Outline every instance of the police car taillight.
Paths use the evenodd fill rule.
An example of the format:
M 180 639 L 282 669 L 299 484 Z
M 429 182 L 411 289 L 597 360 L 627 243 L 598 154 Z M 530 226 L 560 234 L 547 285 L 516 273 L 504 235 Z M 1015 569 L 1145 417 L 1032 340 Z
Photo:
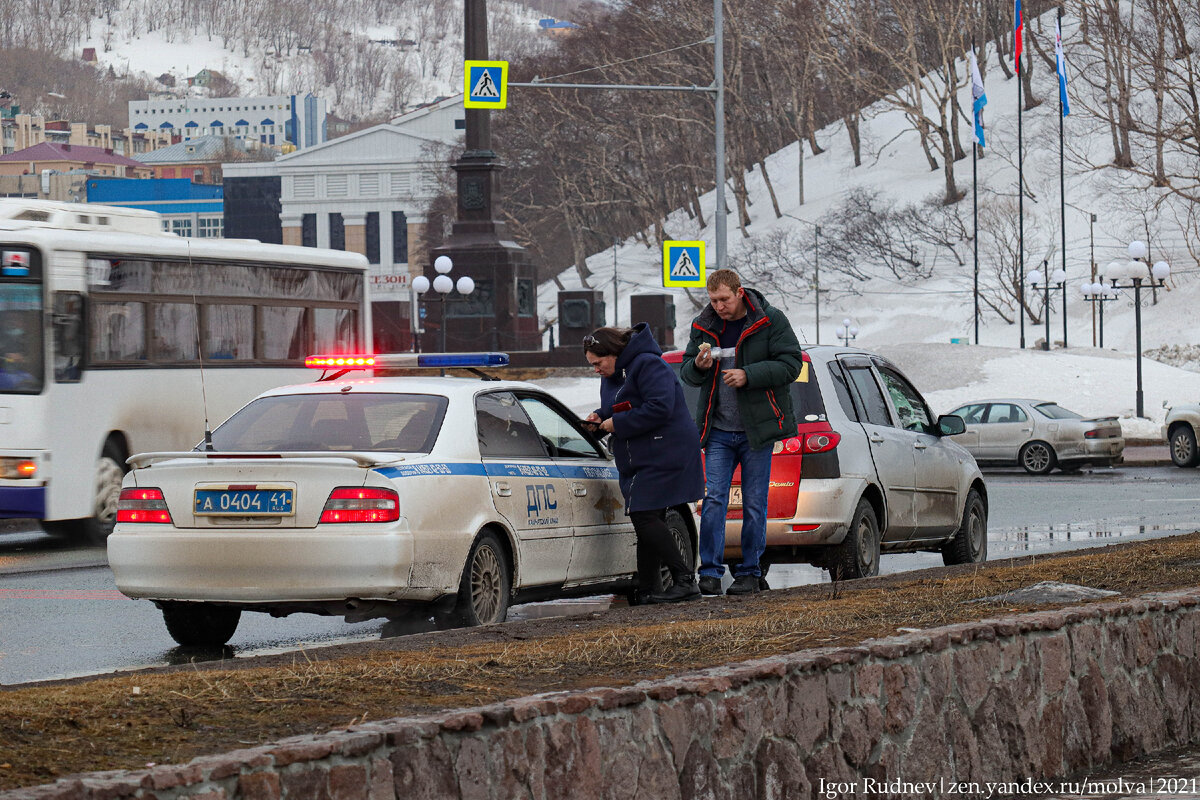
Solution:
M 320 523 L 391 522 L 399 519 L 399 508 L 398 495 L 394 490 L 364 487 L 341 487 L 333 490 L 325 505 L 320 518 Z
M 500 367 L 509 365 L 509 357 L 506 353 L 490 352 L 474 353 L 414 354 L 383 354 L 373 355 L 365 354 L 343 355 L 317 354 L 305 358 L 305 367 L 327 370 L 394 369 L 430 369 Z
M 162 492 L 159 488 L 133 488 L 123 489 L 119 497 L 117 511 L 117 523 L 158 523 L 172 524 L 172 519 Z

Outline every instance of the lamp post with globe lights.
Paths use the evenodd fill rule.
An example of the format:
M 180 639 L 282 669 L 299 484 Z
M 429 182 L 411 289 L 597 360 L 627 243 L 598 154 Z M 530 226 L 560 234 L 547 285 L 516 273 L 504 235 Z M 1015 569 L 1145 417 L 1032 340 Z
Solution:
M 1119 290 L 1111 288 L 1100 282 L 1081 284 L 1080 289 L 1084 300 L 1092 303 L 1099 308 L 1099 347 L 1103 349 L 1104 343 L 1103 329 L 1104 311 L 1104 304 L 1119 299 L 1120 295 Z
M 844 318 L 840 327 L 836 329 L 836 334 L 842 341 L 844 346 L 849 346 L 851 341 L 855 340 L 860 330 L 853 325 L 850 318 Z
M 1035 292 L 1040 286 L 1044 289 L 1045 305 L 1045 340 L 1043 346 L 1043 350 L 1049 350 L 1051 338 L 1050 331 L 1050 293 L 1051 289 L 1063 291 L 1063 348 L 1067 347 L 1067 310 L 1066 273 L 1064 269 L 1058 268 L 1048 275 L 1041 270 L 1033 270 L 1027 277 Z M 1043 260 L 1043 269 L 1048 269 L 1048 262 Z
M 1143 285 L 1154 287 L 1164 286 L 1166 278 L 1170 276 L 1170 268 L 1166 261 L 1158 261 L 1151 266 L 1146 259 L 1148 250 L 1145 242 L 1135 240 L 1128 245 L 1128 254 L 1130 258 L 1129 262 L 1114 261 L 1104 269 L 1102 278 L 1112 289 L 1134 289 L 1136 367 L 1136 415 L 1139 419 L 1144 416 L 1142 362 L 1142 331 L 1140 293 Z
M 424 274 L 413 279 L 412 288 L 418 295 L 424 296 L 431 288 L 437 292 L 441 303 L 439 327 L 440 352 L 445 353 L 447 349 L 446 334 L 446 296 L 456 288 L 461 295 L 466 296 L 472 293 L 475 287 L 473 279 L 468 276 L 460 276 L 456 282 L 449 274 L 453 268 L 453 262 L 450 257 L 444 255 L 436 257 L 433 267 L 438 274 L 431 283 Z

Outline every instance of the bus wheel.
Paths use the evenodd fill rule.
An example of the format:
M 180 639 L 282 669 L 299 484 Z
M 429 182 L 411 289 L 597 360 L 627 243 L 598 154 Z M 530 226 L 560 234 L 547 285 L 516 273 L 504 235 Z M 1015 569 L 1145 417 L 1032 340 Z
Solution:
M 110 441 L 106 443 L 97 463 L 93 491 L 93 516 L 84 519 L 48 521 L 43 522 L 43 528 L 52 535 L 73 538 L 95 544 L 102 544 L 112 532 L 116 521 L 117 506 L 125 473 L 124 457 L 117 445 Z

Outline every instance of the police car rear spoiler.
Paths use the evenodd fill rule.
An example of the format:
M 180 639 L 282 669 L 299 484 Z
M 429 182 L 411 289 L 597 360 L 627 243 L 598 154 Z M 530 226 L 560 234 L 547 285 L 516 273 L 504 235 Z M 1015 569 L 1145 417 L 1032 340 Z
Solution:
M 231 460 L 298 459 L 336 459 L 350 461 L 361 467 L 373 467 L 404 462 L 406 458 L 361 452 L 303 451 L 258 452 L 183 451 L 177 452 L 155 452 L 136 454 L 127 459 L 126 463 L 133 468 L 144 468 L 161 461 L 181 459 Z

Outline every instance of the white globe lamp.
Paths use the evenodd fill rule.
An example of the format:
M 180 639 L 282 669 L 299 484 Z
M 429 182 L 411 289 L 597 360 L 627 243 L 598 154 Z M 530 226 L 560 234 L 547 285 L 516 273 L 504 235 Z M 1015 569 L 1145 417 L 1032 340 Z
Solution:
M 425 275 L 420 275 L 413 279 L 412 284 L 412 289 L 418 294 L 423 294 L 429 291 L 431 285 L 429 280 Z
M 1151 275 L 1156 282 L 1163 282 L 1170 274 L 1170 268 L 1166 261 L 1158 261 L 1153 266 L 1151 270 Z
M 1144 259 L 1147 253 L 1147 247 L 1144 241 L 1134 240 L 1128 245 L 1128 253 L 1131 259 Z
M 475 284 L 472 278 L 468 276 L 464 276 L 459 278 L 456 284 L 457 291 L 461 294 L 468 295 L 474 291 Z
M 454 282 L 448 275 L 442 274 L 436 277 L 432 283 L 434 290 L 441 294 L 446 294 L 453 290 Z
M 442 275 L 449 273 L 453 267 L 453 262 L 450 257 L 443 255 L 435 259 L 434 266 L 436 272 Z

